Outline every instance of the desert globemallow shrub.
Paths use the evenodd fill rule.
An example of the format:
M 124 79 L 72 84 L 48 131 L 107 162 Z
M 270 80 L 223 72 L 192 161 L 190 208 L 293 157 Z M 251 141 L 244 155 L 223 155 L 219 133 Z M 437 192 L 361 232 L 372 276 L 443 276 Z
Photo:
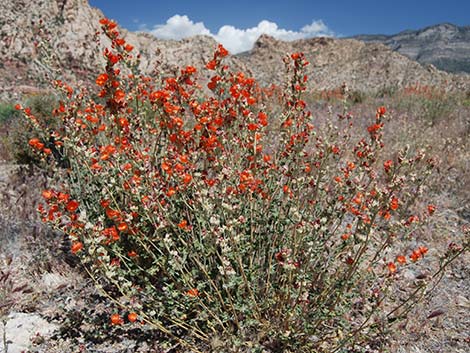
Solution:
M 222 62 L 228 53 L 220 44 L 205 67 L 212 76 L 205 87 L 201 87 L 196 68 L 187 66 L 174 76 L 146 77 L 138 73 L 138 56 L 118 33 L 116 23 L 104 18 L 100 25 L 113 44 L 103 52 L 108 64 L 95 80 L 99 92 L 94 95 L 83 89 L 75 90 L 59 80 L 55 83 L 63 98 L 52 114 L 60 123 L 53 132 L 27 109 L 19 106 L 39 134 L 28 143 L 50 165 L 54 165 L 53 148 L 61 150 L 69 168 L 56 168 L 56 179 L 43 194 L 45 204 L 38 207 L 43 220 L 71 237 L 71 251 L 79 256 L 92 279 L 116 307 L 109 318 L 112 325 L 150 325 L 165 334 L 169 342 L 179 341 L 184 351 L 258 351 L 345 352 L 377 337 L 393 322 L 403 318 L 426 288 L 423 282 L 397 291 L 403 269 L 418 267 L 428 250 L 425 244 L 414 244 L 414 237 L 436 208 L 432 205 L 411 212 L 434 162 L 420 151 L 412 151 L 405 147 L 391 156 L 384 155 L 383 129 L 388 119 L 386 109 L 380 106 L 360 139 L 353 139 L 354 119 L 346 114 L 318 129 L 302 98 L 307 88 L 306 59 L 302 53 L 293 53 L 285 58 L 290 78 L 283 91 L 281 110 L 266 99 L 253 78 L 231 70 Z M 459 250 L 455 250 L 442 260 L 438 273 Z

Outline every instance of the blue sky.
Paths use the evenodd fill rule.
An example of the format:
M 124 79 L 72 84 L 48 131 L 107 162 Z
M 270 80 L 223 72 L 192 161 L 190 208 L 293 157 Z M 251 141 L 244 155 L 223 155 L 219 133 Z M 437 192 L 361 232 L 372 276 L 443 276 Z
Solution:
M 107 17 L 117 20 L 120 25 L 130 30 L 146 30 L 161 38 L 170 39 L 178 39 L 196 34 L 204 34 L 211 35 L 234 53 L 250 49 L 253 42 L 262 33 L 267 33 L 284 40 L 290 40 L 321 35 L 342 36 L 371 33 L 376 34 L 392 34 L 407 29 L 416 29 L 443 22 L 448 22 L 460 25 L 470 25 L 470 0 L 429 0 L 425 1 L 409 0 L 346 0 L 340 1 L 324 0 L 320 1 L 310 0 L 257 1 L 249 0 L 214 1 L 210 0 L 172 0 L 168 1 L 136 0 L 89 0 L 90 4 L 102 10 Z

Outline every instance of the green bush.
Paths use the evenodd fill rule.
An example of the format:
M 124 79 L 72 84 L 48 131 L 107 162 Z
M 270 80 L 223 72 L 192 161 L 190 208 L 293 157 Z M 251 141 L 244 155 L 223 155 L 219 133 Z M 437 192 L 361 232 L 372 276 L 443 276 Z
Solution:
M 400 99 L 397 107 L 413 113 L 431 126 L 433 126 L 444 119 L 447 119 L 451 114 L 457 104 L 457 98 L 455 94 L 453 95 L 447 93 L 434 87 L 417 85 L 415 86 L 407 87 L 397 94 Z
M 12 142 L 9 137 L 9 133 L 11 125 L 16 122 L 16 117 L 19 117 L 19 112 L 15 109 L 13 104 L 2 102 L 0 105 L 0 143 L 1 141 L 0 150 L 0 159 L 7 160 L 11 159 L 12 146 Z
M 6 122 L 3 130 L 4 142 L 3 148 L 8 159 L 17 164 L 30 164 L 39 165 L 41 158 L 31 150 L 28 141 L 35 136 L 36 132 L 33 127 L 22 119 L 18 119 L 18 112 L 12 105 L 7 109 L 13 109 L 15 113 L 11 115 L 11 118 Z M 42 121 L 45 135 L 44 136 L 47 145 L 48 142 L 46 137 L 47 131 L 60 130 L 60 123 L 54 119 L 52 113 L 58 102 L 55 96 L 51 95 L 36 95 L 25 98 L 25 104 L 29 109 L 32 114 Z
M 2 125 L 10 121 L 11 120 L 16 118 L 20 116 L 18 111 L 15 108 L 13 104 L 7 103 L 2 102 L 1 104 L 0 102 L 0 124 Z

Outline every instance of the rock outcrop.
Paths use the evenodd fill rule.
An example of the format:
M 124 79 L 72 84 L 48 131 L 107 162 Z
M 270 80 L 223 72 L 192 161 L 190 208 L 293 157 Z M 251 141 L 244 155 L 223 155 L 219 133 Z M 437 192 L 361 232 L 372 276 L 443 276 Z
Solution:
M 99 20 L 105 16 L 101 11 L 90 6 L 87 0 L 0 0 L 1 10 L 0 17 L 0 94 L 10 96 L 16 92 L 23 92 L 17 87 L 28 87 L 28 93 L 34 86 L 38 90 L 48 87 L 51 78 L 65 80 L 69 82 L 93 82 L 98 72 L 103 69 L 104 61 L 101 52 L 111 43 L 103 36 L 98 35 L 100 31 Z M 180 66 L 192 64 L 200 67 L 208 60 L 217 44 L 212 38 L 201 36 L 179 41 L 159 40 L 147 33 L 135 33 L 119 28 L 121 35 L 135 47 L 135 51 L 141 54 L 140 66 L 143 72 L 148 73 L 155 69 L 156 63 L 160 63 L 159 70 L 168 70 L 176 65 Z

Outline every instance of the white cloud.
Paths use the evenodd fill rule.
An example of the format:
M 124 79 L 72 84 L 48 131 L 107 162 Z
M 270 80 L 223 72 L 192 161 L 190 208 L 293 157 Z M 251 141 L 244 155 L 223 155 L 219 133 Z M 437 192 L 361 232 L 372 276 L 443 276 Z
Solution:
M 333 36 L 334 34 L 325 24 L 322 20 L 316 20 L 318 21 L 314 21 L 309 25 L 304 26 L 301 30 L 302 33 L 309 34 L 315 34 L 319 33 L 321 37 L 322 36 Z
M 166 24 L 162 25 L 156 25 L 151 31 L 152 34 L 159 38 L 164 39 L 175 39 L 177 40 L 197 35 L 211 35 L 210 31 L 206 28 L 203 22 L 199 22 L 195 23 L 186 16 L 175 15 L 167 20 Z
M 277 24 L 264 19 L 255 27 L 244 29 L 237 28 L 230 25 L 225 25 L 220 28 L 216 34 L 211 33 L 205 26 L 203 22 L 193 22 L 188 16 L 175 15 L 167 20 L 166 24 L 156 25 L 150 32 L 158 38 L 165 39 L 174 39 L 176 40 L 197 35 L 207 35 L 212 37 L 217 41 L 223 44 L 230 52 L 234 54 L 249 50 L 253 47 L 254 42 L 258 39 L 260 35 L 266 34 L 278 39 L 288 41 L 319 36 L 334 36 L 334 32 L 329 29 L 322 20 L 317 20 L 308 25 L 303 26 L 300 31 L 295 31 L 279 28 Z

